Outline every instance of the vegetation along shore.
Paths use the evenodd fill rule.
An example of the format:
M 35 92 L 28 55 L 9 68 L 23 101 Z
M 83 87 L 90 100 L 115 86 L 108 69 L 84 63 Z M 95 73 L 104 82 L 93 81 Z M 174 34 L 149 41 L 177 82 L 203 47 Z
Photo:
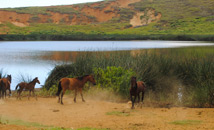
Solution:
M 100 52 L 90 52 L 80 53 L 75 59 L 71 59 L 73 63 L 56 66 L 51 72 L 44 85 L 43 92 L 47 95 L 55 95 L 59 80 L 64 77 L 76 77 L 88 74 L 94 74 L 97 83 L 96 87 L 86 87 L 85 91 L 91 92 L 95 95 L 101 91 L 108 91 L 111 93 L 107 98 L 115 94 L 120 96 L 121 101 L 129 101 L 129 92 L 131 76 L 135 75 L 139 81 L 144 81 L 146 85 L 145 102 L 146 102 L 158 105 L 165 104 L 169 104 L 173 106 L 204 107 L 213 107 L 214 103 L 214 91 L 213 87 L 214 83 L 214 58 L 213 47 L 204 47 L 196 48 L 192 47 L 192 48 L 162 49 L 154 49 L 134 51 L 130 51 L 108 52 L 104 53 Z

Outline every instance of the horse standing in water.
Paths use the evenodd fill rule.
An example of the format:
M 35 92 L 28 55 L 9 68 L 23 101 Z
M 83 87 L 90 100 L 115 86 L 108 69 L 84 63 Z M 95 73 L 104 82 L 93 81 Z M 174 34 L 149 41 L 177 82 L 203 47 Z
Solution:
M 4 95 L 6 99 L 6 90 L 9 90 L 9 94 L 11 97 L 11 91 L 10 86 L 12 79 L 11 75 L 7 75 L 7 77 L 5 78 L 0 79 L 0 85 L 1 95 L 2 93 L 1 97 L 4 98 Z
M 82 90 L 86 82 L 90 81 L 90 82 L 94 84 L 92 85 L 96 85 L 96 82 L 93 76 L 91 75 L 85 75 L 85 76 L 74 78 L 62 78 L 59 83 L 58 86 L 58 93 L 57 91 L 56 95 L 59 96 L 58 104 L 60 101 L 60 92 L 61 94 L 61 104 L 63 104 L 63 103 L 62 99 L 64 94 L 66 93 L 64 92 L 68 89 L 69 90 L 74 90 L 75 92 L 74 102 L 76 102 L 77 91 L 79 91 L 81 95 L 83 103 L 84 102 L 85 102 L 84 98 L 83 97 Z M 62 90 L 62 94 L 61 92 Z
M 140 101 L 140 93 L 142 93 L 142 101 L 143 103 L 145 89 L 146 87 L 144 82 L 142 81 L 138 81 L 137 83 L 136 78 L 137 77 L 132 76 L 134 77 L 131 77 L 131 85 L 130 92 L 130 96 L 132 103 L 132 109 L 134 109 L 134 105 L 137 95 L 138 97 L 138 104 Z M 134 99 L 133 97 L 134 95 Z
M 31 82 L 28 83 L 24 82 L 19 83 L 16 87 L 17 93 L 17 100 L 18 98 L 21 99 L 20 95 L 21 93 L 24 89 L 29 91 L 29 92 L 28 101 L 31 94 L 31 90 L 32 91 L 34 96 L 35 96 L 35 97 L 37 101 L 37 97 L 35 95 L 34 91 L 35 85 L 36 83 L 40 84 L 40 80 L 39 82 L 38 77 L 34 78 Z M 17 91 L 18 86 L 19 88 Z

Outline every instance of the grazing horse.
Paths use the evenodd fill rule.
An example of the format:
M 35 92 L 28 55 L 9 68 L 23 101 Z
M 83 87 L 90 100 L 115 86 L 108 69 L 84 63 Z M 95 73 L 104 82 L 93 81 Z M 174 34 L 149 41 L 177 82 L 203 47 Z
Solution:
M 81 95 L 83 103 L 84 102 L 85 102 L 84 98 L 83 97 L 82 90 L 86 82 L 90 81 L 90 82 L 94 84 L 92 85 L 96 85 L 96 82 L 93 76 L 91 75 L 85 75 L 85 76 L 74 78 L 62 78 L 59 83 L 58 86 L 58 93 L 57 91 L 56 95 L 59 96 L 58 104 L 60 101 L 60 92 L 61 94 L 61 104 L 63 104 L 63 103 L 62 99 L 64 94 L 66 93 L 64 92 L 68 89 L 69 90 L 74 90 L 75 92 L 74 102 L 76 102 L 77 91 L 79 91 Z M 61 92 L 62 90 L 62 94 Z
M 10 86 L 12 78 L 11 75 L 7 75 L 7 77 L 5 78 L 0 79 L 0 90 L 2 95 L 1 95 L 3 99 L 5 95 L 5 99 L 6 97 L 6 90 L 9 90 L 9 94 L 11 97 L 11 91 Z
M 21 99 L 20 95 L 23 90 L 25 90 L 29 91 L 29 92 L 28 101 L 31 94 L 31 90 L 33 93 L 33 94 L 36 98 L 37 101 L 37 97 L 35 95 L 34 91 L 35 85 L 36 83 L 40 84 L 40 80 L 39 82 L 38 77 L 34 78 L 31 82 L 28 83 L 24 82 L 19 83 L 16 87 L 17 93 L 17 100 L 18 98 Z M 19 88 L 17 91 L 18 86 Z
M 131 85 L 130 92 L 130 96 L 132 103 L 132 109 L 134 109 L 134 105 L 137 95 L 138 97 L 138 104 L 140 101 L 140 94 L 142 91 L 142 101 L 143 103 L 145 89 L 146 87 L 144 82 L 140 81 L 137 82 L 136 79 L 137 78 L 133 76 L 132 78 L 131 76 Z M 133 98 L 134 95 L 134 100 Z

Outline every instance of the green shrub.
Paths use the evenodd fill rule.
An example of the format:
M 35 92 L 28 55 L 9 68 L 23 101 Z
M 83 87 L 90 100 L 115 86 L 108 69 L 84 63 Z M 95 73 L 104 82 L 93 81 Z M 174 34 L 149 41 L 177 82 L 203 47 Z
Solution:
M 34 16 L 30 18 L 29 21 L 29 22 L 34 23 L 38 23 L 40 21 L 40 17 L 36 16 Z
M 96 81 L 98 85 L 98 86 L 102 86 L 102 88 L 105 88 L 113 92 L 115 92 L 125 96 L 128 96 L 129 92 L 130 84 L 131 75 L 132 76 L 136 74 L 131 70 L 127 70 L 121 67 L 117 67 L 113 66 L 109 67 L 109 65 L 107 68 L 103 69 L 99 68 L 95 68 L 94 70 L 94 74 L 96 77 Z

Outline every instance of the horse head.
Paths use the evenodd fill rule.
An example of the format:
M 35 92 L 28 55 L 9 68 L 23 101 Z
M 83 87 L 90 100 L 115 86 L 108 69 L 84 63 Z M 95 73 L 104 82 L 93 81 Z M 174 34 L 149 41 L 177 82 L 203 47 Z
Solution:
M 7 78 L 11 84 L 12 78 L 12 76 L 11 75 L 7 75 Z
M 131 79 L 131 88 L 133 88 L 137 87 L 137 82 L 136 84 L 137 80 L 136 82 L 136 77 L 132 76 Z
M 96 85 L 96 82 L 93 75 L 88 75 L 88 80 L 92 83 L 94 84 L 92 85 Z
M 34 81 L 39 84 L 40 84 L 40 80 L 39 82 L 38 77 L 37 77 L 32 81 Z

